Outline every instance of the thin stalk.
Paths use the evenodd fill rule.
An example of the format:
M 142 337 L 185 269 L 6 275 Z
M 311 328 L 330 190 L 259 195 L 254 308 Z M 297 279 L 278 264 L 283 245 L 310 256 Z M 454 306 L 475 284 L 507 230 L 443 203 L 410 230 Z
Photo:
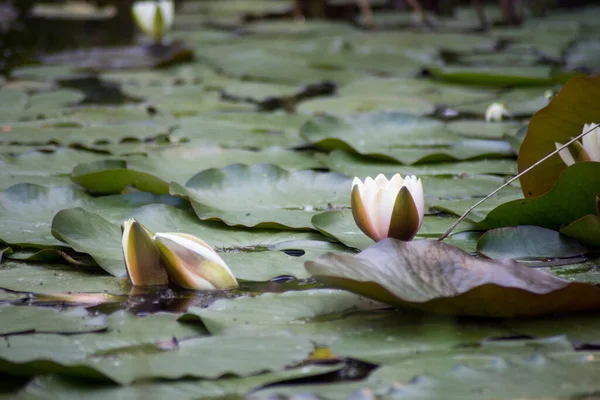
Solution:
M 526 169 L 514 177 L 510 179 L 505 183 L 472 206 L 456 221 L 451 226 L 438 240 L 441 241 L 447 237 L 456 227 L 461 222 L 467 217 L 470 212 L 485 201 L 490 198 L 526 173 L 530 171 L 539 165 L 584 136 L 592 132 L 600 126 L 598 122 L 597 124 L 588 130 L 573 138 L 563 145 L 536 162 Z

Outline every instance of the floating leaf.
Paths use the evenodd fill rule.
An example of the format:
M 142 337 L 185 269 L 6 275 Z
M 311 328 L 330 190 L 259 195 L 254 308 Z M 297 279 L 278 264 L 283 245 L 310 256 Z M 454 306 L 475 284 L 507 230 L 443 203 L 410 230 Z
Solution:
M 481 222 L 481 226 L 487 229 L 499 227 L 525 225 L 534 225 L 557 230 L 561 227 L 589 214 L 596 214 L 596 208 L 595 203 L 596 195 L 600 193 L 600 163 L 590 162 L 582 162 L 575 164 L 564 170 L 554 187 L 542 196 L 520 200 L 516 200 L 500 205 L 489 213 L 485 219 Z
M 582 244 L 590 247 L 596 249 L 600 248 L 600 216 L 590 214 L 582 217 L 579 219 L 574 221 L 561 229 L 561 233 L 572 238 L 576 239 L 582 243 Z
M 495 229 L 485 232 L 480 238 L 478 242 L 477 249 L 478 253 L 490 258 L 508 258 L 518 260 L 530 260 L 550 258 L 566 258 L 584 255 L 588 250 L 575 240 L 569 238 L 555 231 L 535 226 L 519 226 Z
M 454 162 L 452 163 L 438 163 L 406 166 L 398 164 L 394 162 L 376 160 L 358 155 L 339 150 L 334 150 L 328 155 L 317 155 L 317 158 L 327 167 L 333 171 L 340 172 L 350 176 L 366 177 L 367 176 L 375 176 L 380 173 L 391 176 L 398 172 L 402 175 L 433 176 L 460 176 L 476 174 L 477 175 L 484 174 L 507 175 L 516 174 L 517 167 L 515 162 L 511 160 L 489 160 Z
M 222 149 L 218 147 L 203 147 L 177 146 L 150 151 L 147 156 L 135 156 L 129 157 L 125 160 L 106 160 L 85 164 L 78 165 L 73 171 L 72 180 L 92 192 L 106 194 L 122 192 L 124 188 L 131 186 L 143 191 L 159 194 L 169 194 L 169 182 L 177 182 L 183 184 L 200 171 L 210 168 L 220 168 L 234 163 L 243 162 L 247 164 L 252 164 L 269 162 L 293 169 L 305 169 L 321 166 L 309 153 L 294 152 L 277 148 L 272 148 L 261 151 L 253 151 L 234 149 Z
M 498 317 L 533 316 L 561 312 L 588 311 L 600 308 L 600 288 L 588 284 L 564 281 L 544 272 L 535 270 L 511 260 L 484 260 L 473 257 L 454 247 L 441 242 L 426 240 L 407 242 L 385 239 L 355 256 L 327 253 L 316 260 L 305 264 L 308 271 L 321 281 L 395 306 L 413 308 L 441 314 Z
M 271 164 L 259 164 L 252 166 L 238 164 L 219 169 L 211 169 L 203 171 L 190 179 L 185 187 L 175 184 L 171 185 L 171 193 L 189 198 L 196 213 L 201 220 L 220 220 L 232 226 L 237 225 L 261 228 L 272 228 L 313 229 L 309 218 L 324 210 L 335 208 L 349 207 L 351 182 L 350 178 L 338 173 L 324 173 L 307 170 L 290 172 Z
M 452 66 L 448 66 L 440 68 L 433 67 L 428 69 L 434 76 L 446 81 L 456 83 L 464 83 L 484 85 L 493 85 L 497 86 L 514 85 L 524 86 L 531 85 L 542 85 L 551 83 L 551 68 L 547 66 L 520 66 L 519 68 L 509 67 L 488 67 Z
M 82 190 L 72 186 L 49 188 L 37 185 L 23 183 L 14 186 L 0 193 L 0 209 L 4 211 L 0 216 L 0 221 L 3 225 L 3 230 L 0 234 L 0 240 L 6 243 L 31 247 L 62 246 L 65 245 L 51 236 L 50 227 L 52 219 L 57 212 L 65 208 L 76 207 L 81 207 L 87 210 L 101 212 L 105 217 L 121 219 L 135 209 L 143 205 L 159 202 L 177 204 L 177 200 L 167 196 L 161 198 L 147 193 L 136 193 L 100 198 L 91 197 Z
M 31 333 L 79 333 L 99 331 L 107 328 L 106 317 L 102 315 L 98 316 L 93 316 L 82 308 L 76 308 L 65 311 L 58 310 L 46 307 L 0 305 L 0 314 L 3 324 L 0 328 L 0 335 L 9 335 Z
M 194 235 L 203 239 L 222 254 L 236 277 L 243 279 L 268 280 L 273 277 L 290 273 L 298 269 L 299 260 L 287 259 L 283 253 L 269 254 L 271 250 L 288 249 L 287 244 L 296 241 L 310 241 L 324 239 L 320 234 L 306 232 L 290 232 L 271 230 L 247 230 L 232 228 L 213 222 L 199 221 L 192 212 L 181 210 L 165 205 L 155 204 L 139 208 L 123 218 L 133 217 L 153 232 L 180 232 Z M 61 210 L 52 221 L 52 231 L 54 235 L 67 243 L 78 251 L 90 254 L 104 270 L 117 277 L 125 277 L 125 268 L 121 244 L 121 219 L 110 221 L 97 214 L 91 213 L 79 208 Z M 305 247 L 310 248 L 312 242 L 308 242 Z M 250 252 L 238 255 L 234 252 Z
M 332 211 L 326 212 L 316 215 L 312 218 L 312 222 L 315 227 L 327 236 L 334 238 L 347 246 L 359 249 L 364 249 L 374 244 L 373 240 L 364 234 L 357 226 L 350 210 L 344 210 L 342 211 Z M 439 237 L 455 222 L 456 218 L 431 215 L 426 215 L 423 220 L 423 223 L 417 235 L 419 237 Z M 473 229 L 474 225 L 467 221 L 465 221 L 456 228 L 455 233 L 467 230 Z
M 530 121 L 528 130 L 519 152 L 519 171 L 523 171 L 547 155 L 556 150 L 555 142 L 563 144 L 582 133 L 584 124 L 600 122 L 600 104 L 593 100 L 600 89 L 600 76 L 594 77 L 578 77 L 570 80 L 551 101 L 549 105 L 536 113 Z M 525 197 L 537 197 L 549 191 L 557 181 L 566 166 L 559 156 L 555 155 L 520 178 L 521 184 Z

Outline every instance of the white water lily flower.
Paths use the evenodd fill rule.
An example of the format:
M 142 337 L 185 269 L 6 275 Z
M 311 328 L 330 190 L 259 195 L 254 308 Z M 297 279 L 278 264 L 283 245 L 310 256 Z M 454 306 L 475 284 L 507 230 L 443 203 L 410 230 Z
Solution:
M 414 237 L 420 228 L 424 218 L 424 198 L 422 182 L 414 176 L 407 176 L 403 179 L 399 174 L 395 174 L 390 181 L 382 174 L 380 174 L 374 180 L 368 176 L 364 183 L 358 178 L 354 178 L 351 197 L 351 204 L 353 216 L 356 223 L 361 230 L 375 241 L 379 241 L 389 237 L 401 240 L 408 241 Z
M 494 122 L 501 121 L 505 115 L 507 117 L 512 117 L 512 115 L 503 103 L 493 103 L 486 109 L 485 116 L 485 120 L 488 122 Z
M 582 138 L 582 143 L 576 141 L 567 148 L 560 150 L 558 154 L 566 165 L 569 166 L 578 161 L 591 161 L 600 162 L 600 127 L 598 127 L 593 123 L 591 124 L 584 124 L 582 131 L 582 133 L 587 132 L 594 128 L 592 132 L 589 133 Z M 556 149 L 558 150 L 563 144 L 555 142 Z M 576 154 L 572 155 L 571 149 Z
M 168 284 L 168 278 L 167 273 L 161 263 L 160 254 L 152 238 L 152 235 L 144 226 L 134 219 L 129 219 L 123 223 L 122 230 L 122 247 L 127 271 L 131 281 L 134 286 L 141 286 L 164 285 Z
M 165 33 L 170 29 L 174 21 L 174 5 L 172 0 L 160 0 L 158 1 L 144 0 L 135 2 L 132 6 L 132 12 L 135 21 L 141 31 L 152 38 L 156 42 L 160 42 Z
M 200 239 L 192 235 L 180 233 L 155 233 L 154 240 L 160 252 L 169 277 L 171 281 L 184 288 L 196 290 L 214 290 L 234 288 L 238 286 L 238 282 L 223 259 L 206 243 Z

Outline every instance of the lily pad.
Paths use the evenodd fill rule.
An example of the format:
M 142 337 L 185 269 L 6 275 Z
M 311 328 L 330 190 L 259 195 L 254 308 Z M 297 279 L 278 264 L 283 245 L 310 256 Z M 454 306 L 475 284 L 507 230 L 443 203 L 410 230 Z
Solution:
M 2 263 L 0 267 L 0 287 L 13 291 L 43 294 L 72 293 L 106 293 L 115 295 L 129 293 L 129 288 L 124 281 L 107 275 L 99 269 L 76 269 L 64 264 L 17 262 L 10 259 Z
M 336 315 L 358 310 L 371 310 L 382 306 L 381 304 L 344 291 L 328 289 L 322 290 L 314 290 L 280 293 L 266 293 L 259 296 L 246 296 L 234 299 L 220 299 L 207 308 L 192 307 L 179 320 L 184 322 L 200 320 L 213 335 L 254 335 L 258 332 L 264 332 L 275 331 L 289 328 L 291 323 L 302 321 L 309 323 L 314 322 L 316 318 L 329 315 Z M 266 314 L 270 318 L 263 318 Z
M 363 249 L 373 245 L 373 240 L 364 234 L 357 226 L 350 210 L 345 210 L 341 211 L 330 211 L 316 215 L 311 219 L 314 227 L 327 236 L 331 237 L 352 248 Z M 416 237 L 440 237 L 456 220 L 457 218 L 432 215 L 426 215 L 423 220 L 423 223 Z M 464 221 L 455 229 L 455 233 L 472 230 L 475 226 L 468 221 Z
M 82 308 L 76 308 L 65 311 L 56 310 L 51 308 L 43 307 L 0 305 L 0 318 L 2 318 L 3 325 L 0 329 L 0 335 L 9 335 L 29 333 L 79 333 L 99 331 L 107 328 L 105 315 L 93 316 Z
M 424 240 L 404 242 L 386 238 L 354 257 L 327 253 L 316 260 L 305 264 L 308 271 L 318 279 L 329 284 L 399 307 L 412 308 L 442 314 L 496 317 L 536 316 L 561 312 L 590 311 L 600 308 L 600 289 L 594 285 L 565 281 L 510 260 L 484 260 L 473 257 L 454 247 L 438 241 Z
M 356 151 L 362 154 L 378 153 L 387 149 L 411 147 L 415 146 L 450 145 L 460 141 L 459 137 L 447 131 L 441 122 L 435 120 L 402 113 L 389 112 L 359 115 L 344 119 L 326 115 L 315 117 L 302 126 L 300 131 L 302 136 L 310 142 L 326 149 L 347 149 Z
M 382 111 L 399 112 L 415 115 L 423 115 L 432 113 L 435 110 L 433 105 L 423 100 L 411 98 L 400 98 L 392 96 L 384 96 L 379 94 L 367 97 L 363 95 L 344 95 L 337 97 L 322 98 L 303 102 L 297 107 L 297 111 L 304 114 L 320 114 L 324 110 L 331 114 L 346 116 L 358 113 L 369 113 Z
M 539 110 L 548 105 L 549 101 L 547 97 L 546 92 L 553 86 L 545 86 L 543 87 L 536 87 L 532 88 L 526 87 L 513 88 L 503 92 L 488 102 L 480 102 L 468 104 L 464 104 L 456 107 L 457 111 L 468 113 L 474 113 L 483 116 L 491 103 L 500 103 L 505 105 L 513 117 L 529 117 Z
M 455 163 L 440 163 L 406 166 L 391 162 L 374 160 L 369 158 L 339 150 L 334 150 L 329 155 L 323 156 L 317 155 L 317 158 L 327 167 L 331 170 L 351 176 L 365 177 L 368 176 L 375 176 L 380 173 L 391 176 L 396 173 L 403 175 L 430 176 L 461 176 L 473 174 L 477 174 L 512 175 L 516 174 L 517 167 L 515 162 L 511 160 L 489 160 L 454 162 Z
M 38 119 L 53 117 L 65 113 L 64 108 L 71 105 L 74 105 L 84 99 L 84 94 L 76 90 L 67 89 L 63 89 L 27 95 L 23 92 L 3 89 L 0 93 L 0 105 L 2 105 L 2 110 L 0 113 L 0 120 L 5 121 L 14 121 Z
M 193 213 L 164 205 L 155 204 L 139 208 L 121 219 L 110 221 L 97 214 L 91 213 L 79 208 L 62 210 L 52 220 L 52 233 L 78 251 L 90 254 L 103 269 L 118 277 L 124 277 L 126 272 L 121 245 L 121 221 L 129 217 L 137 219 L 152 232 L 178 232 L 191 234 L 200 237 L 220 252 L 237 251 L 263 251 L 273 249 L 276 245 L 295 240 L 320 240 L 323 236 L 313 233 L 288 232 L 271 230 L 251 231 L 231 228 L 218 223 L 199 221 Z M 256 261 L 246 266 L 246 258 L 241 264 L 233 263 L 229 266 L 236 275 L 250 279 L 257 278 L 264 280 L 289 272 L 292 263 L 282 263 L 282 270 L 272 264 L 260 267 L 266 257 L 275 259 L 279 256 L 249 256 Z M 235 255 L 229 260 L 236 260 Z
M 291 172 L 271 164 L 259 164 L 252 166 L 238 164 L 219 169 L 211 169 L 203 171 L 190 179 L 185 186 L 171 184 L 171 193 L 189 198 L 198 217 L 203 220 L 220 220 L 230 225 L 239 225 L 249 227 L 264 228 L 313 229 L 309 219 L 321 211 L 334 208 L 349 207 L 349 191 L 351 187 L 350 178 L 339 173 L 324 173 L 307 170 Z M 244 198 L 244 202 L 240 202 L 239 198 Z
M 132 156 L 124 160 L 107 160 L 77 166 L 73 171 L 72 179 L 81 186 L 93 192 L 100 193 L 120 193 L 127 186 L 135 187 L 140 190 L 158 194 L 169 194 L 169 182 L 184 183 L 200 171 L 210 168 L 221 168 L 233 163 L 243 162 L 247 164 L 253 164 L 269 162 L 292 169 L 302 169 L 315 168 L 321 166 L 308 152 L 302 153 L 285 150 L 278 148 L 272 148 L 261 151 L 253 151 L 237 149 L 224 149 L 217 147 L 194 147 L 181 145 L 150 151 L 147 156 Z
M 50 226 L 52 219 L 56 213 L 63 209 L 73 207 L 82 207 L 87 210 L 100 212 L 105 216 L 117 219 L 121 219 L 135 209 L 143 205 L 159 202 L 178 204 L 177 200 L 169 196 L 160 197 L 145 193 L 134 193 L 101 198 L 91 197 L 82 190 L 72 186 L 62 187 L 45 187 L 37 185 L 22 183 L 14 186 L 0 193 L 0 207 L 4 212 L 0 218 L 4 227 L 0 236 L 0 240 L 6 243 L 29 247 L 63 246 L 65 245 L 51 236 Z
M 487 229 L 507 226 L 530 225 L 535 225 L 550 229 L 557 229 L 589 214 L 596 214 L 595 198 L 600 191 L 600 163 L 590 162 L 581 162 L 573 165 L 564 170 L 554 187 L 544 195 L 528 199 L 514 201 L 500 205 L 489 213 L 485 220 L 481 222 L 481 226 Z
M 53 399 L 59 397 L 66 400 L 75 400 L 80 399 L 83 392 L 90 400 L 98 400 L 107 398 L 134 397 L 143 397 L 168 398 L 172 400 L 188 400 L 192 398 L 205 398 L 242 395 L 261 387 L 296 379 L 316 377 L 340 369 L 340 365 L 326 366 L 309 365 L 275 372 L 261 374 L 243 378 L 230 377 L 213 380 L 200 379 L 194 380 L 182 380 L 175 382 L 142 382 L 127 386 L 120 386 L 110 383 L 91 382 L 80 379 L 71 379 L 57 375 L 48 375 L 34 378 L 21 392 L 22 396 L 40 399 Z
M 555 142 L 564 143 L 582 133 L 583 124 L 597 123 L 600 117 L 600 105 L 592 100 L 594 95 L 600 88 L 600 76 L 593 77 L 579 77 L 571 79 L 552 100 L 549 105 L 536 113 L 530 121 L 528 130 L 520 149 L 518 163 L 521 172 L 555 150 Z M 549 191 L 557 181 L 566 166 L 559 156 L 555 155 L 524 175 L 520 179 L 525 197 L 537 197 Z
M 419 79 L 397 78 L 365 77 L 367 78 L 352 82 L 338 90 L 342 96 L 351 95 L 355 96 L 368 94 L 400 97 L 409 96 L 413 98 L 417 98 L 435 105 L 457 106 L 463 104 L 469 104 L 481 102 L 491 102 L 496 95 L 496 90 L 477 88 L 467 88 L 457 85 L 445 84 L 438 81 Z
M 223 101 L 218 93 L 204 91 L 203 87 L 195 85 L 188 85 L 186 86 L 144 86 L 146 87 L 132 86 L 123 88 L 125 94 L 137 98 L 145 99 L 146 103 L 162 112 L 172 113 L 177 116 L 189 116 L 207 112 L 218 111 L 249 111 L 253 109 L 255 105 L 240 103 L 236 103 Z
M 470 138 L 485 139 L 503 139 L 507 135 L 511 135 L 515 133 L 519 127 L 519 123 L 510 121 L 506 122 L 495 122 L 493 123 L 482 121 L 464 120 L 466 121 L 460 121 L 452 122 L 447 125 L 448 130 L 458 135 Z
M 600 248 L 600 216 L 590 214 L 574 221 L 561 229 L 561 233 L 577 240 L 581 242 L 582 244 L 594 249 Z
M 186 139 L 195 145 L 218 145 L 230 148 L 238 148 L 261 149 L 274 146 L 289 148 L 307 144 L 298 134 L 298 130 L 308 117 L 302 116 L 281 114 L 247 113 L 231 113 L 219 115 L 215 114 L 205 115 L 197 117 L 188 117 L 179 119 L 179 128 L 171 135 L 176 138 Z
M 42 59 L 46 64 L 66 64 L 81 69 L 92 71 L 97 71 L 117 69 L 140 68 L 150 68 L 167 66 L 172 64 L 191 60 L 193 56 L 193 50 L 182 43 L 175 42 L 168 45 L 135 46 L 123 47 L 115 47 L 96 49 L 67 51 L 43 56 Z
M 540 85 L 552 83 L 551 68 L 547 66 L 520 66 L 519 68 L 509 67 L 480 67 L 458 66 L 445 66 L 440 68 L 433 67 L 428 69 L 434 76 L 448 82 L 486 85 L 503 86 L 512 85 L 517 86 Z
M 562 235 L 558 232 L 551 230 L 535 226 L 518 226 L 516 227 L 501 228 L 488 231 L 482 235 L 478 242 L 477 252 L 485 256 L 493 259 L 502 258 L 509 258 L 519 260 L 531 260 L 553 258 L 566 258 L 584 255 L 588 250 L 575 240 Z

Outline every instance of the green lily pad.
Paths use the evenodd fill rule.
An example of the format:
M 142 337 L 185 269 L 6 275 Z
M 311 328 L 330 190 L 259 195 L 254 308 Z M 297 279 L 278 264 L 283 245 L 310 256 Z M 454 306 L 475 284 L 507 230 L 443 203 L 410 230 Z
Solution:
M 595 249 L 600 248 L 600 217 L 591 214 L 574 221 L 561 229 L 561 233 L 577 240 L 584 245 Z
M 555 231 L 535 226 L 518 226 L 514 227 L 501 228 L 488 231 L 482 235 L 478 242 L 477 251 L 484 256 L 495 259 L 500 258 L 509 258 L 519 260 L 530 260 L 552 258 L 566 258 L 578 256 L 585 254 L 588 250 L 575 240 L 566 237 Z
M 238 164 L 219 169 L 211 169 L 203 171 L 189 180 L 185 187 L 175 184 L 170 185 L 172 193 L 189 198 L 196 213 L 201 220 L 220 220 L 229 225 L 239 225 L 248 227 L 267 228 L 272 227 L 292 229 L 313 229 L 309 218 L 324 210 L 349 206 L 349 193 L 351 186 L 350 178 L 339 173 L 324 173 L 307 170 L 291 172 L 271 164 L 259 164 L 252 166 Z M 240 197 L 245 199 L 243 203 L 239 202 Z
M 0 318 L 2 318 L 3 325 L 0 329 L 0 335 L 9 335 L 29 333 L 79 333 L 99 331 L 107 328 L 106 319 L 105 315 L 95 316 L 92 315 L 82 308 L 76 308 L 65 311 L 44 307 L 0 305 Z
M 404 97 L 408 96 L 422 100 L 437 105 L 455 106 L 463 104 L 469 104 L 483 102 L 491 102 L 496 95 L 496 91 L 487 89 L 475 88 L 467 88 L 456 85 L 445 84 L 438 81 L 420 79 L 367 77 L 358 81 L 352 82 L 338 90 L 342 96 L 352 95 L 356 96 L 368 94 L 371 95 Z
M 460 141 L 459 137 L 448 132 L 440 121 L 396 112 L 385 112 L 360 115 L 344 119 L 326 115 L 315 117 L 302 126 L 300 131 L 302 136 L 310 142 L 326 149 L 350 149 L 363 154 L 378 153 L 387 149 L 402 148 L 417 146 L 431 146 L 450 145 Z
M 93 192 L 106 194 L 111 193 L 120 193 L 126 186 L 133 186 L 140 190 L 158 194 L 169 194 L 169 182 L 184 183 L 200 171 L 210 168 L 219 168 L 239 162 L 254 164 L 268 162 L 292 169 L 301 169 L 316 168 L 322 166 L 308 152 L 302 153 L 285 150 L 278 148 L 272 148 L 257 152 L 237 149 L 223 149 L 216 147 L 194 147 L 183 145 L 150 151 L 147 156 L 132 156 L 124 160 L 107 160 L 77 166 L 73 171 L 72 179 L 81 186 Z
M 458 135 L 470 138 L 483 139 L 501 139 L 505 138 L 505 135 L 511 135 L 515 133 L 519 127 L 518 123 L 510 121 L 506 122 L 496 122 L 492 123 L 483 121 L 478 121 L 467 120 L 463 121 L 458 121 L 447 124 L 448 130 Z
M 147 139 L 151 139 L 161 135 L 166 136 L 168 133 L 168 127 L 155 124 L 134 125 L 130 124 L 125 125 L 81 126 L 75 124 L 72 126 L 48 126 L 40 125 L 38 121 L 34 124 L 30 122 L 13 125 L 11 131 L 0 135 L 0 141 L 4 143 L 32 144 L 30 145 L 58 143 L 65 146 L 77 144 L 84 145 L 90 145 L 98 143 L 109 143 L 118 144 L 125 140 L 132 140 L 141 141 Z
M 0 105 L 3 109 L 0 113 L 0 120 L 5 121 L 14 121 L 38 119 L 53 117 L 65 113 L 64 108 L 68 106 L 74 105 L 84 99 L 84 95 L 80 91 L 69 89 L 61 89 L 28 95 L 20 91 L 8 90 L 5 89 L 0 92 Z
M 312 233 L 288 232 L 271 230 L 251 231 L 232 228 L 217 223 L 199 221 L 193 213 L 164 205 L 155 204 L 139 208 L 121 219 L 108 220 L 99 215 L 78 208 L 62 210 L 52 220 L 52 231 L 54 235 L 67 243 L 76 250 L 91 255 L 102 268 L 114 276 L 124 277 L 126 273 L 122 250 L 120 225 L 123 220 L 132 217 L 138 220 L 152 232 L 178 232 L 191 234 L 199 237 L 221 252 L 262 251 L 274 249 L 274 246 L 295 240 L 320 240 L 323 236 Z M 286 274 L 297 268 L 295 261 L 281 262 L 281 270 L 278 264 L 264 264 L 265 259 L 284 258 L 280 255 L 258 255 L 249 256 L 255 261 L 248 263 L 248 259 L 233 255 L 228 259 L 232 262 L 230 267 L 236 276 L 245 279 L 267 280 L 275 276 Z M 242 263 L 232 263 L 239 259 Z
M 344 95 L 337 97 L 330 97 L 311 100 L 302 103 L 297 107 L 297 111 L 304 114 L 321 114 L 325 109 L 328 113 L 345 116 L 360 113 L 369 113 L 382 111 L 399 112 L 416 115 L 423 115 L 432 113 L 435 110 L 433 105 L 423 100 L 411 98 L 402 98 L 391 96 L 376 95 L 367 97 L 363 95 Z
M 107 293 L 115 295 L 129 293 L 129 288 L 125 281 L 107 275 L 97 268 L 93 269 L 76 269 L 63 263 L 57 264 L 35 262 L 35 263 L 6 260 L 0 266 L 0 287 L 13 291 L 43 294 L 69 293 Z
M 92 400 L 98 400 L 107 398 L 140 397 L 168 398 L 172 400 L 188 400 L 192 398 L 215 398 L 227 396 L 240 396 L 259 388 L 267 385 L 298 379 L 314 377 L 336 371 L 342 367 L 338 365 L 328 366 L 309 365 L 298 368 L 293 368 L 275 372 L 265 373 L 244 378 L 230 377 L 213 380 L 199 379 L 195 380 L 189 379 L 170 382 L 142 382 L 127 386 L 121 386 L 110 383 L 92 382 L 74 378 L 71 379 L 57 375 L 48 375 L 34 378 L 21 392 L 22 396 L 40 399 L 51 399 L 59 397 L 66 400 L 76 400 L 81 398 L 82 394 Z
M 331 237 L 350 247 L 360 249 L 364 249 L 374 244 L 373 240 L 364 234 L 357 226 L 349 209 L 342 211 L 330 211 L 316 215 L 312 218 L 312 222 L 315 228 L 327 236 Z M 416 237 L 440 237 L 456 220 L 456 218 L 431 215 L 426 215 L 423 220 L 423 223 Z M 463 231 L 472 230 L 475 226 L 468 221 L 463 221 L 455 230 L 455 234 Z
M 371 310 L 382 306 L 381 304 L 343 291 L 327 289 L 307 290 L 308 291 L 277 293 L 266 293 L 259 296 L 246 296 L 234 299 L 219 299 L 207 308 L 192 307 L 179 320 L 184 322 L 200 320 L 213 335 L 239 335 L 256 334 L 256 332 L 274 332 L 285 329 L 293 328 L 293 322 L 303 321 L 310 324 L 316 322 L 318 317 L 338 315 L 357 310 Z
M 445 66 L 440 68 L 434 67 L 428 69 L 432 75 L 445 81 L 455 83 L 503 86 L 511 85 L 516 86 L 541 85 L 552 83 L 551 68 L 547 66 L 520 66 L 519 68 L 507 67 L 481 67 L 459 66 Z
M 517 169 L 516 162 L 509 160 L 489 160 L 454 162 L 455 163 L 441 163 L 405 166 L 390 162 L 373 160 L 369 158 L 339 150 L 334 150 L 328 155 L 317 155 L 318 160 L 331 170 L 351 176 L 365 177 L 370 176 L 375 176 L 380 173 L 390 176 L 396 173 L 403 175 L 430 176 L 459 176 L 475 174 L 515 175 Z
M 248 43 L 216 46 L 202 50 L 202 59 L 206 64 L 223 71 L 228 75 L 240 78 L 250 78 L 254 80 L 261 81 L 292 84 L 311 83 L 323 81 L 334 81 L 338 83 L 348 82 L 358 78 L 360 74 L 336 68 L 318 68 L 311 66 L 309 62 L 299 55 L 287 54 L 274 50 L 257 47 L 248 47 Z
M 231 148 L 238 148 L 261 149 L 274 146 L 289 148 L 307 144 L 298 134 L 298 129 L 307 120 L 306 116 L 280 114 L 248 113 L 228 113 L 226 114 L 213 114 L 196 117 L 180 118 L 179 123 L 179 128 L 171 135 L 176 138 L 185 138 L 194 144 L 203 145 L 218 145 Z
M 461 250 L 439 241 L 425 240 L 403 242 L 388 238 L 372 246 L 355 256 L 327 253 L 316 260 L 305 264 L 308 271 L 319 280 L 331 285 L 399 307 L 418 309 L 441 314 L 495 317 L 506 317 L 547 315 L 559 312 L 592 311 L 600 308 L 600 290 L 597 286 L 578 282 L 569 282 L 510 260 L 485 260 L 471 256 Z
M 249 111 L 253 109 L 255 105 L 239 103 L 227 102 L 222 100 L 220 94 L 212 92 L 206 92 L 201 86 L 190 85 L 186 86 L 171 86 L 167 87 L 157 86 L 144 86 L 146 87 L 132 86 L 123 88 L 125 94 L 135 98 L 145 99 L 146 103 L 154 107 L 160 111 L 184 116 L 194 115 L 207 112 L 216 111 Z
M 200 326 L 194 326 L 176 322 L 176 316 L 162 313 L 143 318 L 139 318 L 124 312 L 116 312 L 107 317 L 108 329 L 104 332 L 75 335 L 35 334 L 14 336 L 3 342 L 0 349 L 0 370 L 5 374 L 16 376 L 51 373 L 98 378 L 115 378 L 117 382 L 128 383 L 124 378 L 120 380 L 109 371 L 104 375 L 100 365 L 96 370 L 95 363 L 101 364 L 102 360 L 109 360 L 119 354 L 123 355 L 159 351 L 162 342 L 165 345 L 172 344 L 174 340 L 205 335 L 204 329 Z M 113 363 L 113 368 L 120 366 Z
M 64 187 L 46 187 L 24 183 L 15 185 L 0 193 L 0 207 L 4 212 L 0 218 L 4 227 L 0 236 L 0 240 L 6 243 L 29 247 L 65 246 L 51 235 L 50 226 L 52 219 L 56 213 L 63 209 L 73 207 L 80 207 L 92 211 L 100 212 L 105 216 L 117 219 L 121 219 L 135 209 L 143 205 L 159 202 L 178 204 L 177 200 L 169 196 L 160 197 L 145 193 L 134 193 L 101 198 L 91 197 L 82 190 L 72 186 Z
M 546 95 L 548 87 L 525 88 L 515 88 L 504 92 L 488 102 L 481 102 L 461 105 L 455 108 L 459 111 L 478 114 L 483 116 L 491 103 L 500 103 L 505 105 L 513 117 L 529 117 L 539 110 L 548 105 L 549 101 Z
M 533 198 L 514 201 L 500 205 L 489 213 L 485 219 L 481 222 L 481 226 L 487 229 L 509 226 L 528 225 L 535 225 L 550 229 L 560 229 L 561 227 L 587 215 L 596 213 L 595 199 L 600 190 L 600 163 L 590 162 L 580 162 L 565 169 L 552 189 L 542 196 Z
M 489 213 L 508 202 L 516 202 L 522 200 L 522 195 L 517 188 L 509 186 L 504 193 L 504 189 L 478 206 L 467 215 L 469 220 L 478 223 L 485 219 Z M 482 199 L 473 198 L 471 199 L 443 199 L 431 201 L 430 206 L 432 210 L 439 211 L 459 216 L 461 216 L 474 205 Z

